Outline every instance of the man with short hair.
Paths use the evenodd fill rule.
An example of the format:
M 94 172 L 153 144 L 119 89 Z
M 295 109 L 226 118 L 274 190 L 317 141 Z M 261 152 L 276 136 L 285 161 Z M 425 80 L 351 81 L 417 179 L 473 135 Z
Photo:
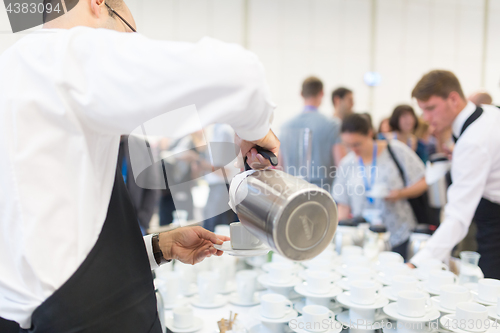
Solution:
M 324 95 L 322 81 L 315 77 L 310 77 L 303 81 L 301 95 L 304 101 L 304 106 L 301 113 L 284 124 L 281 129 L 281 148 L 283 155 L 283 160 L 286 172 L 294 175 L 303 177 L 312 183 L 327 190 L 331 189 L 332 184 L 335 172 L 335 167 L 340 161 L 345 154 L 343 147 L 340 140 L 340 121 L 337 119 L 332 119 L 320 113 L 318 109 L 322 102 Z M 304 138 L 304 131 L 308 130 L 312 135 L 310 165 L 304 165 L 305 161 L 300 161 L 299 150 L 301 150 L 305 159 L 306 149 L 301 145 L 308 142 Z
M 112 333 L 117 332 L 162 333 L 151 270 L 174 258 L 188 264 L 195 264 L 210 256 L 223 254 L 214 247 L 230 239 L 212 233 L 200 227 L 186 227 L 163 233 L 142 237 L 135 212 L 117 165 L 120 135 L 135 133 L 142 135 L 157 125 L 156 135 L 177 139 L 214 123 L 229 123 L 238 135 L 241 152 L 253 169 L 271 165 L 255 148 L 256 144 L 278 154 L 280 143 L 269 128 L 273 109 L 262 66 L 255 55 L 234 44 L 228 44 L 208 38 L 196 43 L 174 42 L 151 40 L 135 32 L 135 21 L 123 0 L 79 0 L 67 13 L 46 23 L 43 29 L 23 38 L 0 56 L 0 171 L 0 317 L 19 323 L 23 333 Z M 139 146 L 146 152 L 142 165 L 161 166 L 161 161 L 155 161 L 148 144 Z M 0 333 L 20 332 L 17 326 L 0 319 Z
M 339 87 L 332 92 L 331 98 L 334 109 L 334 117 L 338 118 L 338 119 L 342 120 L 348 115 L 353 114 L 353 108 L 354 104 L 353 93 L 351 90 L 344 87 Z
M 424 118 L 438 133 L 451 128 L 456 143 L 453 152 L 451 172 L 452 184 L 447 191 L 448 201 L 444 210 L 444 220 L 423 249 L 411 259 L 411 263 L 417 267 L 428 259 L 435 258 L 446 260 L 454 246 L 464 238 L 473 219 L 477 225 L 477 235 L 478 251 L 481 255 L 479 265 L 486 277 L 500 279 L 500 132 L 497 127 L 500 122 L 500 114 L 494 106 L 485 105 L 477 106 L 466 100 L 457 77 L 451 72 L 443 70 L 435 70 L 425 74 L 412 91 L 412 97 L 416 98 L 419 106 L 422 110 Z

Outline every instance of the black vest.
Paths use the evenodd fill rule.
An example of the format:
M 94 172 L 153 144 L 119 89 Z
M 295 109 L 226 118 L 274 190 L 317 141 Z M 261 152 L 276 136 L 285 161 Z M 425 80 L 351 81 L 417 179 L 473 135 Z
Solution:
M 492 202 L 484 198 L 482 198 L 477 208 L 473 219 L 477 226 L 477 233 L 478 253 L 481 255 L 479 265 L 485 276 L 485 278 L 491 278 L 500 279 L 500 205 Z M 467 120 L 464 124 L 459 135 L 462 135 L 467 128 L 469 126 L 480 117 L 483 112 L 482 108 L 477 107 L 475 111 Z M 454 140 L 458 141 L 460 136 Z
M 117 170 L 106 219 L 98 239 L 88 256 L 74 274 L 32 313 L 32 328 L 19 332 L 30 333 L 162 333 L 158 316 L 155 293 L 150 265 L 137 219 L 121 175 Z M 4 321 L 0 326 L 7 325 Z

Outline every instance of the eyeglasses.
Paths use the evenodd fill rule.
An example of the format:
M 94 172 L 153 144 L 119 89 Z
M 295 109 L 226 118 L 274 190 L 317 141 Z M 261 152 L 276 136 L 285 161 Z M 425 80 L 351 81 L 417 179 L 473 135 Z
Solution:
M 125 24 L 134 32 L 136 32 L 136 31 L 127 21 L 112 8 L 106 3 L 105 2 L 106 7 L 110 10 L 117 16 L 121 19 L 121 21 Z

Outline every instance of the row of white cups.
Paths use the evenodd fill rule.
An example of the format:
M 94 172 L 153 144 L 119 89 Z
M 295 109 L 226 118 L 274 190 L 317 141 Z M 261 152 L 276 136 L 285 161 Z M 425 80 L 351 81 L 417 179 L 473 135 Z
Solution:
M 488 318 L 500 319 L 500 306 L 498 300 L 500 293 L 500 281 L 491 279 L 480 280 L 477 286 L 462 286 L 457 284 L 457 278 L 441 261 L 431 260 L 414 270 L 405 265 L 401 256 L 393 252 L 381 252 L 375 263 L 364 256 L 361 247 L 350 246 L 342 248 L 342 255 L 337 255 L 331 246 L 312 261 L 297 264 L 274 254 L 271 262 L 265 263 L 263 258 L 251 258 L 248 262 L 257 267 L 251 270 L 236 271 L 235 258 L 224 256 L 211 261 L 211 267 L 178 265 L 175 271 L 160 275 L 160 289 L 166 302 L 166 308 L 180 307 L 182 313 L 190 311 L 184 309 L 182 296 L 195 295 L 189 299 L 192 305 L 204 308 L 212 308 L 225 305 L 229 299 L 223 293 L 230 293 L 229 302 L 242 306 L 256 306 L 249 312 L 263 324 L 258 331 L 283 332 L 285 323 L 295 332 L 339 332 L 343 325 L 354 331 L 373 331 L 378 328 L 391 331 L 384 323 L 388 318 L 401 323 L 425 323 L 425 329 L 429 330 L 429 323 L 439 319 L 441 326 L 458 333 L 470 332 L 479 333 L 490 331 L 496 326 Z M 173 323 L 178 332 L 188 332 L 186 325 L 193 325 L 193 321 L 186 315 L 184 320 L 178 320 Z M 424 331 L 423 326 L 408 328 L 397 325 L 398 333 Z M 257 293 L 263 285 L 272 293 L 265 294 Z M 459 325 L 464 322 L 477 322 L 470 328 Z M 291 302 L 297 296 L 305 297 L 305 302 Z M 182 289 L 182 295 L 175 293 Z M 343 312 L 339 307 L 349 309 Z M 178 284 L 186 285 L 180 289 Z M 179 301 L 168 303 L 173 299 Z M 298 317 L 298 311 L 303 315 Z

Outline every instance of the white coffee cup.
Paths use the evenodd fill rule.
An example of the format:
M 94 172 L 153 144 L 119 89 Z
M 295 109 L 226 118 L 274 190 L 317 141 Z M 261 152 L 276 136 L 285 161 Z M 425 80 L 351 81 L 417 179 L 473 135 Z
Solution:
M 330 272 L 320 271 L 315 271 L 311 270 L 306 273 L 307 291 L 316 294 L 325 294 L 329 292 L 333 286 L 334 274 Z
M 418 281 L 419 280 L 415 277 L 410 275 L 395 275 L 392 279 L 391 289 L 394 296 L 397 296 L 400 291 L 410 290 L 414 290 L 413 291 L 417 289 Z
M 257 272 L 252 270 L 241 270 L 236 273 L 236 283 L 237 293 L 239 298 L 242 302 L 246 302 L 250 303 L 253 302 L 257 284 Z
M 354 255 L 349 255 L 342 258 L 342 259 L 344 263 L 347 267 L 366 267 L 370 265 L 370 260 L 369 258 L 362 255 L 352 254 Z
M 330 298 L 318 297 L 306 297 L 306 300 L 305 305 L 318 305 L 323 306 L 328 308 L 330 306 L 331 300 Z
M 402 263 L 404 262 L 404 258 L 398 253 L 390 251 L 383 251 L 378 254 L 378 261 L 380 265 L 384 265 L 389 263 L 392 262 Z
M 261 297 L 261 316 L 272 319 L 281 318 L 285 316 L 291 312 L 293 307 L 293 303 L 286 298 L 285 296 L 277 294 L 266 294 Z
M 488 320 L 488 309 L 483 305 L 477 303 L 471 302 L 461 302 L 456 305 L 455 319 L 458 323 L 459 327 L 461 322 L 465 321 L 464 329 L 468 331 L 475 332 L 481 332 L 486 330 L 486 326 L 489 325 Z
M 359 323 L 357 322 L 364 323 L 371 322 L 372 324 L 375 320 L 376 314 L 376 309 L 366 309 L 354 308 L 350 308 L 349 311 L 349 316 L 352 323 Z
M 488 278 L 484 279 L 482 279 L 478 281 L 478 298 L 484 301 L 488 302 L 492 302 L 492 303 L 497 301 L 498 296 L 500 296 L 500 280 L 499 280 Z
M 193 310 L 191 307 L 185 306 L 180 306 L 182 307 L 177 307 L 173 309 L 173 325 L 177 328 L 187 328 L 193 325 Z
M 471 298 L 471 294 L 469 289 L 463 286 L 453 284 L 449 285 L 445 285 L 441 286 L 439 299 L 440 301 L 440 305 L 444 308 L 451 310 L 455 310 L 457 303 L 464 302 L 468 302 Z
M 247 250 L 254 249 L 262 245 L 262 242 L 242 225 L 241 222 L 234 222 L 230 224 L 230 231 L 231 245 L 233 249 L 240 250 Z
M 322 332 L 327 330 L 330 326 L 331 320 L 335 317 L 334 313 L 327 308 L 322 306 L 316 305 L 309 305 L 303 307 L 302 312 L 302 319 L 304 324 L 308 331 L 313 332 Z
M 221 225 L 216 225 L 214 229 L 214 233 L 217 235 L 220 235 L 230 237 L 230 226 L 225 224 L 219 224 Z
M 350 298 L 351 302 L 362 305 L 367 305 L 374 304 L 376 299 L 377 286 L 375 282 L 370 280 L 357 280 L 350 283 Z
M 444 263 L 437 259 L 428 259 L 428 260 L 422 263 L 418 266 L 418 270 L 421 274 L 423 278 L 428 278 L 431 271 L 438 270 L 447 270 L 447 266 Z
M 346 276 L 349 282 L 350 282 L 358 280 L 368 280 L 372 279 L 373 275 L 373 271 L 371 269 L 364 267 L 350 267 L 346 268 Z
M 214 272 L 208 271 L 204 271 L 199 273 L 197 278 L 198 286 L 199 299 L 200 303 L 207 304 L 213 304 L 215 301 L 218 275 Z
M 309 262 L 308 267 L 310 270 L 325 271 L 332 271 L 333 267 L 332 265 L 332 261 L 324 259 L 314 259 L 310 261 Z
M 322 252 L 317 256 L 312 259 L 311 260 L 311 261 L 320 260 L 325 260 L 330 262 L 334 260 L 337 256 L 335 252 L 328 249 Z
M 403 316 L 415 318 L 424 316 L 426 312 L 430 307 L 430 298 L 428 294 L 423 292 L 417 291 L 410 291 L 406 290 L 398 293 L 397 302 L 398 313 Z
M 181 276 L 180 272 L 172 271 L 164 273 L 160 279 L 159 278 L 158 288 L 166 304 L 175 304 L 180 296 L 180 280 Z
M 356 255 L 362 255 L 363 253 L 363 248 L 358 246 L 343 246 L 341 250 L 341 254 L 343 257 L 346 256 L 355 254 Z
M 390 262 L 380 266 L 379 270 L 388 278 L 398 275 L 412 275 L 412 271 L 411 270 L 406 264 L 399 262 Z
M 449 271 L 441 270 L 434 270 L 430 272 L 429 276 L 429 280 L 427 281 L 427 285 L 432 291 L 436 291 L 436 292 L 440 290 L 441 286 L 451 284 L 455 284 L 457 281 L 457 276 L 453 273 Z
M 176 272 L 179 272 L 180 276 L 180 288 L 181 292 L 185 295 L 187 295 L 191 293 L 191 288 L 194 283 L 196 283 L 196 277 L 195 266 L 191 265 L 184 264 L 180 262 L 176 262 L 175 269 Z
M 288 283 L 292 281 L 294 277 L 294 265 L 291 263 L 280 262 L 276 263 L 269 263 L 268 270 L 269 281 L 276 284 L 284 284 Z

